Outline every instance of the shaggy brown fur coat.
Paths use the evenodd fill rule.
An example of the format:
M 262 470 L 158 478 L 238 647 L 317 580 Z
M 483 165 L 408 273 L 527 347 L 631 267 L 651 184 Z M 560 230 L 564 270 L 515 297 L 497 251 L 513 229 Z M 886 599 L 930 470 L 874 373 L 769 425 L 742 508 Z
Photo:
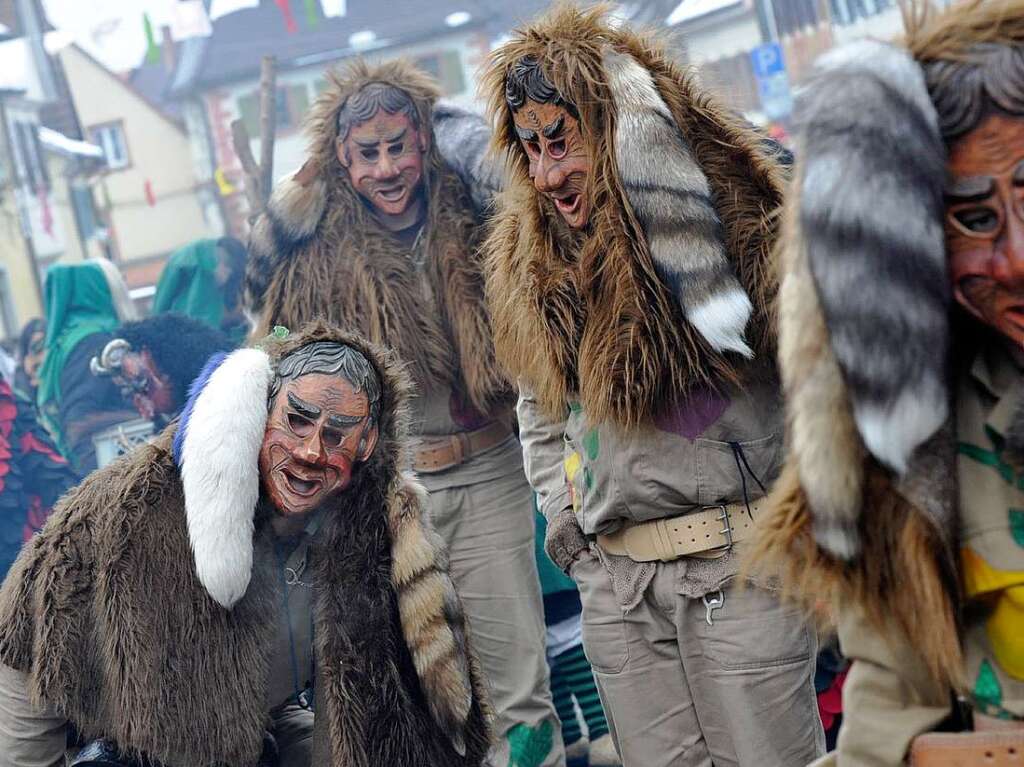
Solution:
M 960 620 L 961 595 L 959 578 L 954 418 L 915 452 L 903 477 L 881 466 L 865 448 L 854 419 L 848 383 L 840 369 L 809 264 L 807 223 L 801 217 L 801 186 L 797 182 L 788 197 L 778 255 L 782 277 L 779 304 L 780 326 L 780 365 L 786 394 L 789 444 L 785 468 L 759 521 L 762 533 L 751 555 L 756 568 L 781 573 L 786 590 L 813 610 L 824 605 L 861 611 L 880 635 L 887 636 L 895 625 L 905 642 L 917 650 L 936 681 L 955 689 L 964 689 Z M 922 2 L 907 18 L 908 36 L 903 42 L 918 65 L 967 59 L 975 44 L 1024 45 L 1024 0 L 969 0 L 937 16 L 927 13 Z M 847 563 L 826 554 L 815 539 L 815 527 L 825 509 L 850 506 L 855 509 L 860 546 L 856 558 Z M 965 368 L 981 346 L 981 335 L 973 323 L 970 331 L 953 335 L 951 371 Z M 1018 454 L 1022 431 L 1015 423 L 1007 447 Z M 803 178 L 802 163 L 798 165 L 797 176 Z M 876 239 L 869 246 L 877 252 Z
M 110 737 L 132 755 L 143 753 L 171 767 L 256 764 L 267 722 L 266 689 L 280 585 L 273 573 L 269 511 L 258 512 L 255 527 L 256 565 L 246 594 L 230 611 L 217 604 L 198 582 L 189 545 L 181 479 L 170 450 L 174 424 L 159 439 L 89 477 L 60 503 L 43 532 L 27 544 L 0 591 L 0 662 L 28 673 L 31 697 L 52 705 L 85 735 Z M 489 746 L 483 683 L 466 643 L 464 617 L 450 581 L 444 548 L 425 517 L 424 492 L 400 471 L 407 438 L 405 403 L 411 385 L 391 354 L 321 324 L 267 350 L 274 359 L 314 340 L 338 340 L 358 348 L 376 367 L 384 384 L 378 447 L 369 461 L 356 468 L 352 484 L 329 511 L 310 550 L 315 589 L 316 717 L 313 764 L 345 767 L 480 765 Z M 452 741 L 461 742 L 466 756 L 457 754 Z
M 277 185 L 266 212 L 255 224 L 249 245 L 251 255 L 246 278 L 247 304 L 259 319 L 255 337 L 262 337 L 274 324 L 294 328 L 311 319 L 320 318 L 357 331 L 374 342 L 394 348 L 410 367 L 417 385 L 454 384 L 485 414 L 510 401 L 510 388 L 495 364 L 492 337 L 485 304 L 479 249 L 482 229 L 463 181 L 443 161 L 434 142 L 431 115 L 438 93 L 432 80 L 406 62 L 396 61 L 374 66 L 358 60 L 339 72 L 328 73 L 328 88 L 312 108 L 307 126 L 311 139 L 309 159 L 299 173 Z M 426 260 L 422 274 L 416 267 L 411 250 L 380 225 L 352 185 L 336 154 L 337 115 L 347 99 L 370 82 L 387 82 L 407 92 L 416 104 L 420 130 L 426 132 L 430 142 L 423 168 L 428 217 L 418 245 Z M 434 301 L 424 294 L 424 272 Z
M 552 416 L 562 418 L 567 397 L 579 397 L 591 420 L 629 426 L 645 423 L 697 386 L 741 378 L 738 360 L 714 351 L 689 323 L 655 271 L 642 231 L 622 189 L 615 162 L 614 141 L 616 113 L 601 60 L 605 45 L 630 55 L 651 72 L 655 84 L 710 184 L 713 204 L 724 226 L 726 248 L 739 280 L 755 307 L 747 330 L 757 363 L 770 366 L 775 352 L 770 310 L 776 290 L 769 257 L 776 230 L 771 216 L 781 202 L 782 170 L 768 155 L 761 137 L 713 99 L 649 37 L 609 25 L 603 8 L 587 10 L 563 6 L 515 34 L 494 53 L 483 84 L 497 128 L 494 147 L 509 163 L 508 187 L 485 248 L 488 260 L 488 295 L 498 356 L 505 368 L 531 386 L 541 407 Z M 569 232 L 551 203 L 535 191 L 504 95 L 506 72 L 524 56 L 538 59 L 556 90 L 577 109 L 590 152 L 589 192 L 593 210 L 587 231 Z

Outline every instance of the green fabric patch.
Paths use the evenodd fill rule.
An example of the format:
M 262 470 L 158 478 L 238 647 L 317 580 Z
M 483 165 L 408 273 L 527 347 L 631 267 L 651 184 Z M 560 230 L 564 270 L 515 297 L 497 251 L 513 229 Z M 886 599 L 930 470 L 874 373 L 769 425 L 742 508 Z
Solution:
M 578 402 L 570 402 L 569 409 L 572 414 L 578 414 L 582 412 L 582 405 Z
M 590 467 L 584 467 L 584 486 L 586 490 L 590 491 L 593 487 L 593 474 Z
M 1002 706 L 1002 690 L 998 679 L 988 660 L 984 659 L 980 666 L 973 693 L 974 697 L 982 703 L 993 706 Z
M 600 449 L 599 433 L 597 427 L 589 431 L 585 436 L 583 440 L 583 445 L 588 459 L 592 461 L 597 459 Z
M 518 724 L 509 731 L 506 736 L 510 746 L 510 759 L 508 767 L 540 767 L 550 753 L 553 746 L 553 726 L 551 720 L 546 720 L 534 729 L 523 723 Z
M 1002 459 L 998 453 L 969 443 L 957 442 L 958 453 L 981 464 L 995 469 L 1008 484 L 1014 485 L 1019 489 L 1024 489 L 1024 477 L 1015 478 L 1015 473 L 1012 467 Z
M 1013 539 L 1019 546 L 1024 547 L 1024 510 L 1011 508 L 1009 511 L 1009 518 L 1010 528 Z

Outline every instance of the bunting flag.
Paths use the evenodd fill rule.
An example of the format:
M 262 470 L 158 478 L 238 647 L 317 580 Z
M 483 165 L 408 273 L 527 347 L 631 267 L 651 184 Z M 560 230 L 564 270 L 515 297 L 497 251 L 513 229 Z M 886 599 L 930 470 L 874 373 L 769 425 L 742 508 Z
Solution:
M 208 18 L 213 21 L 236 11 L 258 7 L 260 4 L 260 0 L 212 0 L 208 14 Z
M 156 42 L 153 27 L 148 13 L 143 13 L 143 23 L 146 40 L 146 48 L 145 61 L 151 64 L 159 62 L 161 58 L 160 47 Z
M 155 207 L 157 202 L 151 181 L 147 178 L 144 183 L 144 193 L 147 204 L 151 207 Z
M 226 197 L 236 193 L 237 189 L 230 181 L 221 167 L 217 167 L 214 173 L 214 179 L 218 189 L 219 194 L 223 197 Z
M 304 0 L 305 11 L 307 26 L 310 30 L 316 28 L 319 24 L 320 18 L 317 0 Z
M 319 0 L 324 17 L 329 18 L 345 16 L 347 11 L 346 0 Z
M 289 34 L 297 33 L 298 27 L 290 5 L 290 0 L 275 0 L 276 5 L 279 7 L 284 18 L 286 29 Z

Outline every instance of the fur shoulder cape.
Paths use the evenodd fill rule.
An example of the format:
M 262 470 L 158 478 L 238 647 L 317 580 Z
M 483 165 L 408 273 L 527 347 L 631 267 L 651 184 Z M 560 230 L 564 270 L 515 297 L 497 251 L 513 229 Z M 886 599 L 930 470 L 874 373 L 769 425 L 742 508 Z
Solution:
M 780 365 L 786 398 L 788 433 L 786 465 L 760 522 L 762 533 L 752 554 L 755 567 L 782 573 L 785 588 L 812 608 L 823 602 L 861 611 L 883 637 L 895 629 L 919 652 L 937 682 L 961 688 L 963 668 L 958 624 L 960 601 L 951 370 L 965 365 L 977 344 L 951 344 L 950 302 L 943 226 L 946 152 L 924 65 L 968 59 L 973 45 L 1024 45 L 1024 0 L 969 0 L 938 15 L 914 20 L 904 47 L 863 40 L 825 55 L 798 103 L 797 177 L 787 201 L 780 244 Z
M 507 188 L 487 244 L 488 292 L 498 358 L 511 373 L 532 388 L 544 411 L 561 418 L 568 397 L 578 397 L 592 420 L 634 426 L 648 421 L 697 386 L 739 380 L 743 355 L 771 367 L 774 345 L 770 317 L 775 288 L 769 257 L 775 231 L 772 215 L 781 202 L 782 170 L 758 134 L 705 93 L 651 38 L 607 23 L 603 10 L 563 6 L 517 32 L 493 54 L 484 83 L 496 129 L 493 148 L 508 162 Z M 527 56 L 538 61 L 559 94 L 576 108 L 590 149 L 592 218 L 586 232 L 568 232 L 550 202 L 535 193 L 504 95 L 507 71 Z M 748 347 L 741 336 L 749 316 Z M 701 263 L 679 266 L 699 253 Z M 733 326 L 716 333 L 715 323 Z
M 228 610 L 214 597 L 197 571 L 199 553 L 188 494 L 171 448 L 174 423 L 157 440 L 93 475 L 65 497 L 43 530 L 24 549 L 0 590 L 0 662 L 28 673 L 31 698 L 51 704 L 86 736 L 110 738 L 131 755 L 144 754 L 165 764 L 249 766 L 259 759 L 267 719 L 266 688 L 274 622 L 281 596 L 272 563 L 269 512 L 258 513 L 250 525 L 256 563 L 244 594 Z M 399 471 L 406 438 L 404 403 L 410 386 L 393 358 L 349 335 L 320 326 L 274 346 L 271 359 L 312 340 L 340 340 L 361 350 L 380 372 L 384 394 L 378 446 L 370 460 L 356 469 L 352 484 L 328 512 L 310 551 L 315 587 L 316 726 L 313 764 L 340 767 L 481 765 L 489 745 L 483 683 L 467 644 L 465 620 L 448 575 L 445 548 L 427 520 L 422 489 Z
M 299 172 L 276 186 L 266 212 L 254 225 L 249 244 L 251 258 L 245 275 L 248 308 L 258 316 L 257 338 L 276 324 L 293 328 L 317 317 L 357 331 L 375 342 L 395 349 L 411 369 L 416 384 L 449 383 L 458 386 L 481 412 L 491 412 L 510 398 L 510 389 L 494 362 L 493 342 L 485 304 L 479 249 L 482 229 L 466 186 L 440 156 L 431 121 L 438 90 L 429 78 L 406 62 L 394 61 L 372 66 L 359 59 L 337 72 L 328 73 L 328 88 L 312 108 L 307 126 L 311 140 L 308 160 Z M 426 132 L 430 143 L 424 165 L 424 182 L 429 216 L 415 250 L 426 256 L 422 274 L 415 264 L 415 255 L 382 227 L 356 192 L 336 155 L 337 115 L 349 97 L 371 82 L 387 82 L 407 92 L 416 104 L 420 129 Z M 423 273 L 434 299 L 425 294 Z

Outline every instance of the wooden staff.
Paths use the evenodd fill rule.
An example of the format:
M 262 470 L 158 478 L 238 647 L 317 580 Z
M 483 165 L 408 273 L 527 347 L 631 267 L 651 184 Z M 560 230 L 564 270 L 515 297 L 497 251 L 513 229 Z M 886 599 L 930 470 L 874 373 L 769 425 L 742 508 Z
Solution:
M 250 211 L 249 219 L 250 225 L 265 209 L 272 191 L 273 177 L 273 152 L 276 129 L 276 59 L 272 56 L 264 56 L 261 62 L 260 93 L 260 142 L 261 158 L 258 165 L 251 150 L 250 137 L 242 119 L 237 119 L 231 123 L 233 145 L 243 171 L 243 184 Z

